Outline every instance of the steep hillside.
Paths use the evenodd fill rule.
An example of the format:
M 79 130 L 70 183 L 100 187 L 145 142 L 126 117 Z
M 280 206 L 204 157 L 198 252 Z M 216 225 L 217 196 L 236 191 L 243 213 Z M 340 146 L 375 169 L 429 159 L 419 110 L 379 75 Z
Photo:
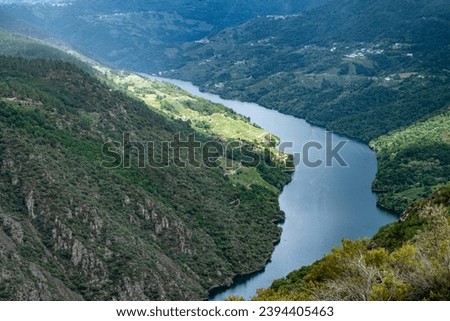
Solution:
M 400 212 L 415 200 L 428 195 L 437 188 L 449 182 L 450 174 L 450 111 L 448 110 L 441 114 L 402 130 L 398 130 L 374 140 L 370 144 L 377 152 L 379 160 L 379 168 L 376 179 L 373 184 L 373 189 L 380 192 L 380 203 L 389 208 Z
M 93 71 L 92 67 L 88 64 L 83 62 L 72 55 L 50 46 L 47 44 L 38 40 L 19 34 L 10 32 L 0 28 L 0 55 L 7 56 L 11 56 L 29 58 L 41 58 L 61 60 L 67 62 L 77 65 L 80 68 L 89 72 Z
M 206 299 L 209 288 L 230 283 L 235 275 L 249 273 L 262 268 L 273 250 L 273 242 L 279 238 L 280 231 L 274 222 L 284 219 L 277 202 L 279 188 L 289 177 L 278 169 L 260 168 L 251 174 L 256 184 L 249 184 L 244 174 L 240 180 L 239 170 L 228 173 L 224 166 L 178 166 L 172 158 L 169 166 L 139 168 L 138 150 L 129 145 L 120 154 L 124 162 L 131 161 L 131 168 L 115 167 L 105 155 L 104 142 L 122 141 L 124 133 L 130 133 L 131 141 L 154 142 L 157 147 L 164 141 L 171 142 L 179 132 L 184 141 L 194 131 L 199 142 L 213 141 L 217 144 L 226 144 L 227 136 L 212 138 L 193 129 L 186 121 L 172 120 L 135 99 L 114 89 L 73 65 L 59 60 L 26 59 L 0 56 L 0 262 L 0 298 L 9 300 L 64 299 L 113 300 L 179 300 Z M 192 108 L 220 110 L 225 108 L 190 97 Z M 172 87 L 154 82 L 154 86 L 166 98 L 170 100 Z M 271 140 L 261 142 L 260 149 L 272 145 Z M 239 164 L 240 155 L 230 154 L 224 158 L 231 157 Z M 259 129 L 253 128 L 258 137 L 268 135 Z M 244 118 L 233 116 L 230 121 L 246 122 Z M 15 50 L 25 57 L 29 50 Z M 155 155 L 158 160 L 162 157 L 160 148 Z

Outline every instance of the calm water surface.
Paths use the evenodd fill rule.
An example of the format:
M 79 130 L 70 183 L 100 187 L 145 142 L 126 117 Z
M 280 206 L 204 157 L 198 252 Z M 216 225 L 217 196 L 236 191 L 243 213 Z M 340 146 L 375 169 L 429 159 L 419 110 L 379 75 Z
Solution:
M 349 166 L 343 167 L 334 162 L 330 167 L 323 165 L 316 168 L 309 168 L 302 163 L 297 166 L 291 183 L 284 188 L 279 200 L 281 209 L 286 213 L 286 220 L 282 225 L 283 231 L 280 244 L 276 246 L 271 261 L 262 272 L 236 284 L 231 288 L 215 295 L 211 300 L 222 300 L 231 295 L 238 295 L 248 298 L 254 296 L 258 288 L 266 288 L 275 280 L 304 265 L 308 265 L 321 258 L 345 238 L 356 239 L 372 236 L 380 227 L 394 221 L 396 217 L 376 207 L 376 195 L 371 192 L 371 183 L 375 177 L 377 166 L 376 155 L 367 145 L 333 134 L 333 146 L 343 140 L 348 141 L 339 153 Z M 309 142 L 317 142 L 325 146 L 326 131 L 322 128 L 310 125 L 306 121 L 271 110 L 252 103 L 246 103 L 222 99 L 216 95 L 200 92 L 198 88 L 188 82 L 155 78 L 172 83 L 193 94 L 226 106 L 245 116 L 250 117 L 251 121 L 281 138 L 282 142 L 293 142 L 293 147 L 285 150 L 290 153 L 301 153 L 304 145 Z M 325 150 L 311 149 L 310 160 L 325 160 Z

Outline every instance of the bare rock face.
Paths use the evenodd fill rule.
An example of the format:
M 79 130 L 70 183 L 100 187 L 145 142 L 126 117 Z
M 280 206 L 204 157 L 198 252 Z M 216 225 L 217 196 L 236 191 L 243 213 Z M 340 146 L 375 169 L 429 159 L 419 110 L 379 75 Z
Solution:
M 70 289 L 60 280 L 54 277 L 38 264 L 33 262 L 27 262 L 27 258 L 22 255 L 20 247 L 24 245 L 24 233 L 22 225 L 8 217 L 0 210 L 0 219 L 3 223 L 0 229 L 0 263 L 0 294 L 0 298 L 12 300 L 56 300 L 60 299 L 75 300 L 83 300 L 82 296 L 74 292 Z M 5 232 L 5 227 L 8 232 L 9 236 Z M 47 259 L 43 257 L 43 262 Z
M 176 261 L 161 252 L 160 248 L 149 245 L 155 242 L 163 244 L 173 252 L 185 255 L 193 255 L 192 240 L 192 231 L 179 219 L 172 214 L 166 213 L 148 196 L 123 196 L 124 209 L 114 215 L 87 204 L 80 198 L 73 195 L 65 195 L 68 201 L 63 203 L 60 209 L 50 200 L 55 197 L 54 193 L 42 190 L 35 186 L 18 187 L 25 191 L 22 195 L 27 215 L 20 222 L 0 210 L 1 236 L 0 256 L 3 262 L 9 262 L 0 269 L 0 282 L 7 288 L 15 288 L 14 293 L 8 292 L 7 298 L 21 300 L 43 300 L 62 299 L 75 300 L 105 298 L 122 300 L 203 299 L 206 292 L 190 289 L 199 289 L 203 288 L 192 269 L 182 270 Z M 131 218 L 130 223 L 140 230 L 144 226 L 148 233 L 148 241 L 132 235 L 109 234 L 110 228 L 124 228 L 114 220 L 126 217 Z M 141 261 L 136 261 L 129 256 L 128 251 L 142 251 Z M 47 271 L 49 265 L 60 271 L 63 278 L 56 277 Z M 91 284 L 91 289 L 79 288 L 80 284 Z M 15 270 L 20 266 L 21 273 L 11 273 L 13 265 Z M 142 263 L 146 265 L 153 268 L 143 268 Z M 48 183 L 49 176 L 43 175 Z M 36 260 L 32 257 L 37 254 Z
M 29 215 L 32 219 L 35 219 L 36 217 L 34 210 L 34 193 L 32 189 L 27 195 L 25 200 Z
M 59 212 L 46 197 L 54 197 L 39 190 L 28 188 L 29 192 L 22 194 L 27 214 L 21 223 L 0 210 L 0 260 L 7 263 L 0 265 L 0 290 L 6 287 L 5 298 L 17 300 L 53 300 L 58 299 L 75 300 L 107 298 L 121 300 L 138 300 L 203 299 L 205 292 L 190 289 L 201 289 L 202 285 L 191 277 L 196 274 L 191 270 L 182 271 L 176 262 L 161 252 L 160 248 L 149 246 L 151 242 L 163 242 L 175 253 L 192 256 L 193 250 L 191 244 L 192 233 L 181 220 L 166 214 L 159 214 L 158 206 L 149 197 L 140 197 L 140 202 L 126 195 L 126 207 L 124 215 L 132 218 L 132 224 L 139 228 L 147 225 L 149 241 L 144 240 L 132 235 L 125 236 L 115 233 L 105 239 L 105 231 L 111 228 L 112 224 L 122 228 L 114 222 L 114 217 L 106 218 L 104 213 L 72 196 Z M 140 262 L 133 261 L 127 251 L 144 251 Z M 62 279 L 47 271 L 49 265 L 61 272 Z M 82 288 L 71 280 L 91 285 L 89 290 Z M 154 265 L 151 269 L 139 265 L 143 264 Z M 117 246 L 124 247 L 122 252 L 117 252 Z M 47 233 L 48 237 L 42 239 L 42 233 Z
M 11 218 L 7 216 L 2 212 L 0 210 L 0 219 L 3 223 L 4 228 L 6 228 L 9 232 L 13 241 L 20 245 L 23 244 L 24 233 L 23 230 L 22 225 Z

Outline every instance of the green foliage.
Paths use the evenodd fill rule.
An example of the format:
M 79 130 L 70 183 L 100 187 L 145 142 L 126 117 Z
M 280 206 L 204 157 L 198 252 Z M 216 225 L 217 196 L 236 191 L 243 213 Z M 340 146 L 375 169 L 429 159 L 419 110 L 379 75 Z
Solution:
M 428 196 L 437 188 L 447 183 L 450 176 L 450 112 L 448 111 L 436 116 L 402 130 L 395 131 L 371 142 L 371 146 L 377 151 L 379 162 L 379 168 L 376 179 L 373 184 L 374 189 L 383 192 L 379 198 L 379 203 L 384 207 L 400 212 L 409 206 L 415 200 Z
M 225 301 L 245 301 L 245 299 L 243 297 L 239 296 L 232 296 L 228 297 Z
M 273 147 L 279 139 L 266 132 L 256 125 L 250 123 L 248 119 L 243 116 L 237 114 L 232 110 L 222 105 L 213 103 L 201 98 L 196 97 L 186 92 L 171 84 L 152 80 L 139 75 L 123 71 L 115 71 L 97 65 L 98 70 L 108 83 L 130 94 L 146 103 L 148 107 L 170 118 L 178 119 L 189 122 L 192 127 L 201 134 L 206 134 L 210 136 L 218 137 L 222 140 L 233 141 L 244 141 L 250 144 L 255 144 L 258 149 L 262 149 L 268 146 Z
M 114 71 L 98 65 L 97 69 L 107 82 L 143 101 L 151 109 L 173 119 L 178 119 L 188 122 L 193 129 L 199 134 L 214 137 L 216 142 L 222 142 L 227 152 L 228 161 L 223 162 L 222 167 L 227 168 L 227 175 L 232 182 L 246 186 L 261 185 L 273 190 L 273 186 L 279 190 L 290 181 L 289 172 L 293 172 L 292 155 L 281 154 L 276 148 L 279 138 L 250 123 L 249 119 L 237 114 L 232 110 L 222 105 L 209 102 L 204 99 L 196 97 L 168 83 L 150 80 L 142 76 L 124 71 Z M 257 161 L 246 161 L 244 150 L 253 155 Z M 232 160 L 235 165 L 230 167 L 228 163 Z M 230 145 L 235 145 L 238 149 L 231 149 Z M 248 167 L 237 170 L 238 167 Z
M 19 34 L 9 32 L 0 28 L 0 55 L 9 56 L 21 57 L 33 59 L 39 59 L 60 60 L 72 63 L 83 69 L 90 72 L 91 68 L 88 64 L 82 62 L 74 57 L 74 56 L 52 47 L 45 43 L 35 39 Z
M 181 168 L 172 164 L 164 168 L 153 168 L 109 169 L 101 166 L 103 143 L 110 141 L 121 141 L 123 132 L 133 133 L 133 141 L 154 141 L 157 145 L 164 141 L 170 141 L 177 132 L 186 137 L 196 131 L 186 122 L 173 120 L 124 93 L 113 89 L 71 64 L 56 60 L 32 60 L 0 56 L 0 224 L 0 235 L 9 245 L 0 244 L 0 272 L 8 277 L 1 284 L 0 295 L 9 299 L 71 299 L 108 300 L 114 299 L 147 300 L 170 299 L 174 300 L 206 298 L 209 289 L 224 283 L 235 275 L 249 273 L 262 268 L 273 250 L 273 240 L 279 238 L 280 230 L 273 222 L 284 218 L 277 201 L 279 190 L 262 179 L 255 170 L 255 179 L 265 183 L 248 186 L 233 183 L 222 168 L 192 167 Z M 203 142 L 211 140 L 209 136 L 197 132 L 197 138 Z M 161 93 L 169 97 L 173 94 L 161 88 Z M 34 292 L 24 291 L 31 288 L 38 290 Z M 129 293 L 130 286 L 136 289 Z

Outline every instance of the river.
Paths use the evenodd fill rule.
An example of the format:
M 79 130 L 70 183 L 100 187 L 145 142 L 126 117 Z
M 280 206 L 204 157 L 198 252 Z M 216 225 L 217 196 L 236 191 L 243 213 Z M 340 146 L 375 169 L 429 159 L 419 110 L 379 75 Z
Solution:
M 266 288 L 276 279 L 286 276 L 290 272 L 304 265 L 308 265 L 321 258 L 344 239 L 358 239 L 371 236 L 382 226 L 395 221 L 397 217 L 381 209 L 376 206 L 376 196 L 371 190 L 371 184 L 376 174 L 377 167 L 376 154 L 365 144 L 337 135 L 332 135 L 333 147 L 343 140 L 347 142 L 338 153 L 348 166 L 341 166 L 335 160 L 331 166 L 327 166 L 325 160 L 326 133 L 325 129 L 311 125 L 304 120 L 280 113 L 255 104 L 223 99 L 216 95 L 200 92 L 197 87 L 188 82 L 152 77 L 154 79 L 166 81 L 176 85 L 192 94 L 226 106 L 247 117 L 267 131 L 276 135 L 284 142 L 292 142 L 293 147 L 285 150 L 290 153 L 301 153 L 306 143 L 313 142 L 316 146 L 309 149 L 308 160 L 312 162 L 323 160 L 322 166 L 306 166 L 305 161 L 298 163 L 291 183 L 285 187 L 279 199 L 280 207 L 286 214 L 285 222 L 281 225 L 283 229 L 280 242 L 276 247 L 271 260 L 262 272 L 240 281 L 230 288 L 212 296 L 210 300 L 222 300 L 231 295 L 238 295 L 248 299 L 256 294 L 257 288 Z M 319 151 L 317 143 L 325 147 Z

